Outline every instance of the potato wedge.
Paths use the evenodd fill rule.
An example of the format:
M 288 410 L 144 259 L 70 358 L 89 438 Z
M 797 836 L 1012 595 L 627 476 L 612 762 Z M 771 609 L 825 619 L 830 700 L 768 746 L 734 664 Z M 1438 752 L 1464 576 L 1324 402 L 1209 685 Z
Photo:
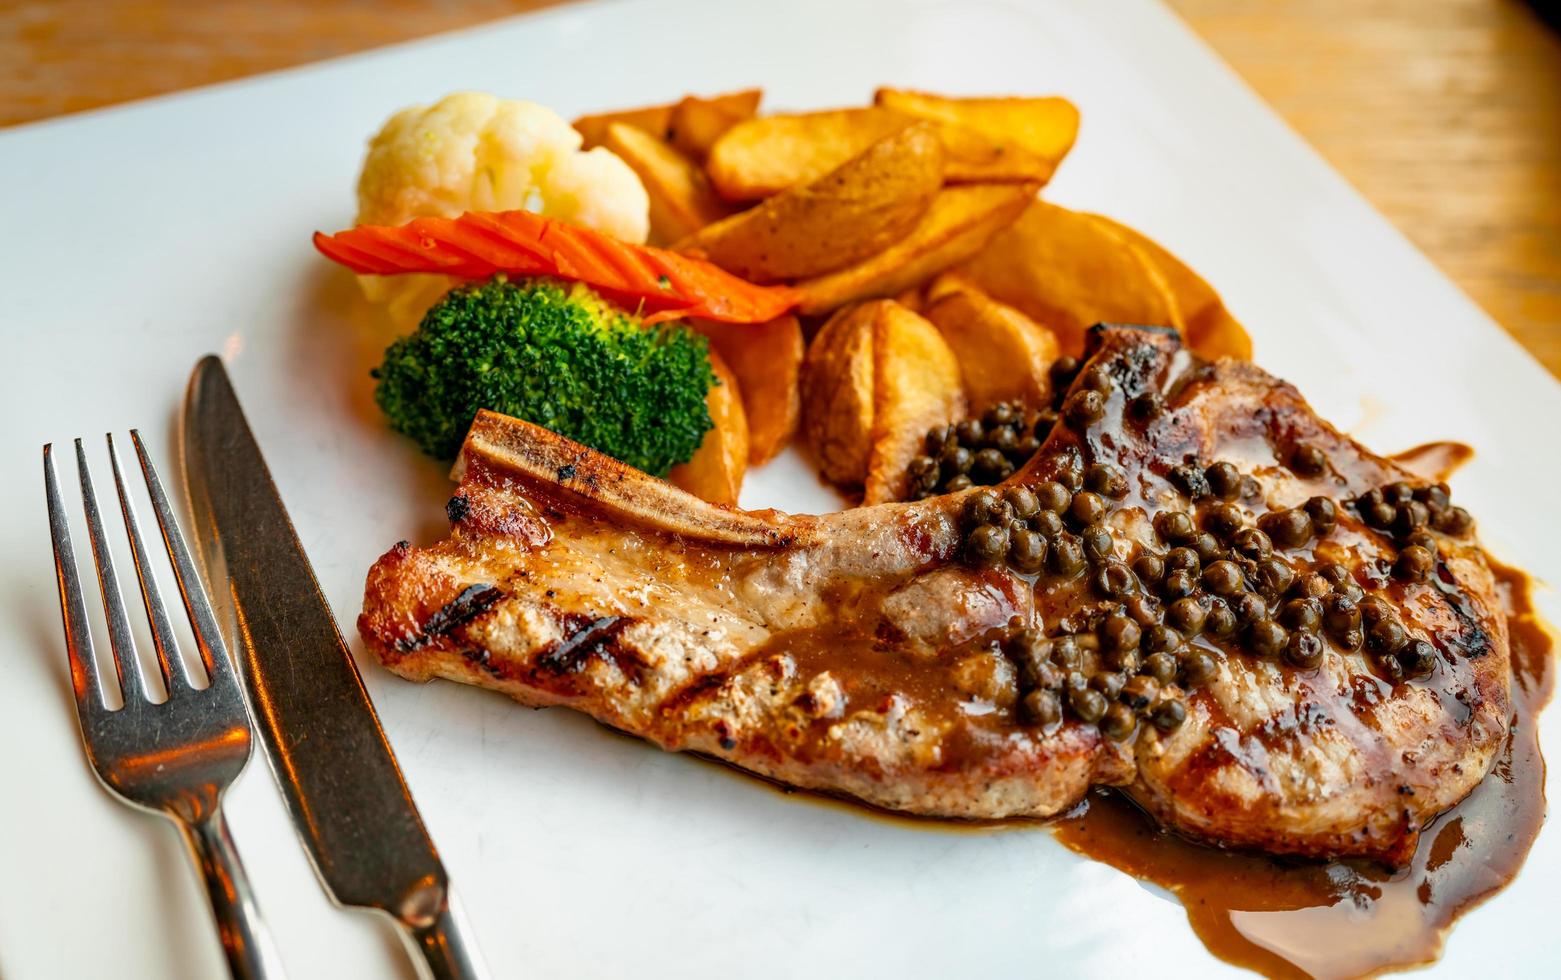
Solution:
M 847 489 L 864 488 L 864 502 L 869 504 L 904 498 L 907 464 L 920 450 L 926 430 L 962 416 L 966 406 L 957 360 L 937 329 L 923 318 L 890 300 L 858 304 L 839 311 L 817 335 L 804 362 L 802 385 L 805 438 L 824 478 Z
M 959 361 L 965 392 L 977 412 L 1001 401 L 1017 401 L 1032 409 L 1049 405 L 1052 396 L 1048 369 L 1060 354 L 1056 336 L 1011 306 L 999 303 L 977 290 L 968 288 L 951 291 L 931 305 L 924 314 L 939 330 Z
M 1210 359 L 1227 356 L 1250 361 L 1252 350 L 1251 339 L 1239 322 L 1229 314 L 1217 292 L 1200 276 L 1159 244 L 1136 230 L 1101 215 L 1090 215 L 1093 219 L 1115 230 L 1145 252 L 1160 271 L 1177 307 L 1186 343 L 1196 353 Z
M 951 133 L 945 138 L 950 150 L 948 179 L 952 182 L 971 180 L 1021 179 L 1047 181 L 1076 140 L 1080 115 L 1070 101 L 1056 97 L 1029 98 L 1007 97 L 954 98 L 907 90 L 880 88 L 875 94 L 875 105 L 911 115 L 969 129 L 969 137 Z
M 583 138 L 583 150 L 604 144 L 608 128 L 613 123 L 626 124 L 661 139 L 666 138 L 675 107 L 675 104 L 664 104 L 581 116 L 572 121 L 572 126 Z
M 916 121 L 910 116 L 880 108 L 862 108 L 794 114 L 777 114 L 751 119 L 733 126 L 711 147 L 706 166 L 713 186 L 722 197 L 734 201 L 758 200 L 819 178 L 867 149 L 871 145 Z
M 707 432 L 699 448 L 688 462 L 673 468 L 668 478 L 673 484 L 708 501 L 731 506 L 737 503 L 748 461 L 749 435 L 738 380 L 718 353 L 711 351 L 711 364 L 720 383 L 712 387 L 707 396 L 707 403 L 714 426 Z
M 865 482 L 872 446 L 874 361 L 873 336 L 877 311 L 871 303 L 841 309 L 820 330 L 807 349 L 800 377 L 803 437 L 822 476 L 827 482 L 846 487 L 859 487 Z
M 864 505 L 907 499 L 907 468 L 912 458 L 921 453 L 928 429 L 950 423 L 967 412 L 958 360 L 939 332 L 928 320 L 890 301 L 872 304 L 878 308 L 874 339 L 874 411 L 872 446 L 864 488 Z
M 603 145 L 622 159 L 639 177 L 649 196 L 650 239 L 652 244 L 667 244 L 683 238 L 728 215 L 730 208 L 714 194 L 701 168 L 684 154 L 659 138 L 625 123 L 615 122 L 608 125 Z
M 945 187 L 937 193 L 922 220 L 907 236 L 881 252 L 836 272 L 799 281 L 796 285 L 802 296 L 798 309 L 805 314 L 824 314 L 856 300 L 893 295 L 919 284 L 947 268 L 971 258 L 1026 209 L 1037 188 L 1034 184 L 996 183 Z
M 672 111 L 668 129 L 668 138 L 673 145 L 697 161 L 703 161 L 716 141 L 733 126 L 756 115 L 762 96 L 762 89 L 749 89 L 737 92 L 708 97 L 688 96 L 681 100 Z
M 991 239 L 982 251 L 956 271 L 992 298 L 1016 308 L 1057 335 L 1062 353 L 1076 356 L 1082 352 L 1085 329 L 1098 322 L 1138 323 L 1181 327 L 1179 311 L 1162 274 L 1147 253 L 1119 231 L 1085 214 L 1036 200 L 1012 224 Z
M 890 134 L 824 176 L 782 192 L 743 212 L 707 226 L 676 248 L 701 255 L 730 272 L 756 282 L 803 278 L 834 271 L 878 253 L 905 236 L 916 226 L 941 186 L 943 148 L 931 124 L 919 123 Z
M 805 343 L 799 321 L 789 314 L 763 324 L 739 325 L 694 320 L 693 326 L 708 338 L 713 349 L 721 357 L 737 380 L 748 428 L 748 462 L 750 466 L 763 465 L 788 444 L 798 427 L 800 415 L 799 377 L 804 355 Z

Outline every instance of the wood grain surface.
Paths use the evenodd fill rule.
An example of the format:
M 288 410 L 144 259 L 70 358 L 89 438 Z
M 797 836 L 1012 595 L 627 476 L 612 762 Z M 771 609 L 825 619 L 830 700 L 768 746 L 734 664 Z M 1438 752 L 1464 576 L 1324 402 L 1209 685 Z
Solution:
M 1561 39 L 1517 0 L 1168 0 L 1171 6 L 1358 189 L 1554 373 L 1561 376 Z M 0 125 L 15 124 L 326 58 L 547 6 L 549 0 L 222 0 L 52 0 L 48 2 L 0 2 Z

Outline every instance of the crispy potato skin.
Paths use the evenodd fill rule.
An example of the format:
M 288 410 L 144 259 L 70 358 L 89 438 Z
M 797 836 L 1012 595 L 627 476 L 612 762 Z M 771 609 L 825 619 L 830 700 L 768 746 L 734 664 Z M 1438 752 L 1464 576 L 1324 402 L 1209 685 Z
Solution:
M 603 145 L 626 163 L 638 176 L 649 197 L 651 243 L 664 244 L 683 238 L 726 216 L 731 210 L 712 190 L 703 171 L 694 160 L 660 138 L 626 123 L 614 122 L 607 125 Z
M 589 149 L 604 143 L 610 126 L 615 123 L 626 124 L 662 139 L 666 137 L 675 106 L 671 103 L 582 116 L 575 119 L 571 125 L 583 138 L 583 149 Z
M 889 299 L 844 308 L 831 319 L 815 339 L 804 362 L 802 381 L 805 439 L 825 478 L 847 489 L 862 488 L 866 505 L 903 498 L 906 465 L 919 450 L 926 430 L 962 416 L 966 408 L 959 363 L 935 326 L 918 314 Z
M 853 265 L 825 275 L 802 280 L 795 284 L 802 294 L 799 311 L 811 315 L 827 313 L 858 300 L 896 295 L 979 253 L 988 242 L 1019 215 L 1033 199 L 1039 185 L 1019 183 L 990 183 L 946 186 L 938 193 L 916 227 L 905 237 L 884 250 Z
M 950 291 L 932 303 L 924 314 L 939 330 L 959 362 L 967 396 L 977 411 L 1001 401 L 1016 401 L 1033 408 L 1051 403 L 1050 367 L 1060 354 L 1056 336 L 1017 310 L 997 302 L 971 286 Z
M 801 402 L 799 379 L 806 345 L 798 318 L 789 314 L 763 324 L 737 325 L 695 320 L 693 326 L 705 335 L 736 378 L 747 422 L 749 438 L 748 462 L 750 466 L 759 466 L 771 459 L 790 442 L 799 425 Z
M 729 271 L 755 282 L 802 278 L 830 272 L 877 254 L 909 233 L 918 223 L 942 183 L 942 146 L 930 124 L 916 124 L 891 134 L 818 179 L 777 194 L 754 207 L 706 227 L 676 247 L 700 255 Z
M 713 185 L 722 196 L 731 201 L 755 201 L 821 177 L 885 137 L 916 122 L 913 117 L 882 108 L 861 108 L 794 114 L 779 114 L 754 118 L 731 127 L 711 148 L 706 164 Z
M 704 161 L 715 142 L 733 126 L 756 116 L 762 97 L 762 89 L 755 88 L 711 97 L 688 96 L 675 105 L 670 115 L 667 138 L 678 149 L 698 161 Z
M 739 497 L 749 457 L 749 434 L 738 379 L 717 351 L 711 350 L 711 363 L 719 383 L 711 388 L 707 396 L 707 402 L 714 425 L 706 434 L 699 448 L 688 462 L 673 468 L 668 478 L 671 483 L 712 503 L 735 506 Z
M 940 123 L 949 152 L 945 178 L 950 182 L 1009 180 L 1048 181 L 1075 141 L 1079 124 L 1079 112 L 1068 100 L 1056 97 L 1032 98 L 1004 97 L 953 98 L 909 90 L 880 88 L 875 95 L 875 105 Z

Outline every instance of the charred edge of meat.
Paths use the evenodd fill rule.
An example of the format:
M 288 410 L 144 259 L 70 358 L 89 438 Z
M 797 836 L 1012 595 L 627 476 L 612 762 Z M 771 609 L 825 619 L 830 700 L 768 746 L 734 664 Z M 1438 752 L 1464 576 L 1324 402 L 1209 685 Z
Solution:
M 427 618 L 419 634 L 396 641 L 395 648 L 398 652 L 410 652 L 423 648 L 480 615 L 504 596 L 504 592 L 495 586 L 487 584 L 474 584 L 466 587 L 453 599 Z
M 470 499 L 463 494 L 456 494 L 447 501 L 445 509 L 447 518 L 452 525 L 461 523 L 470 512 L 471 506 Z
M 1431 584 L 1443 595 L 1448 607 L 1459 620 L 1460 626 L 1457 642 L 1466 658 L 1478 658 L 1489 654 L 1493 648 L 1489 635 L 1480 622 L 1475 608 L 1445 562 L 1438 561 L 1435 572 L 1430 578 Z

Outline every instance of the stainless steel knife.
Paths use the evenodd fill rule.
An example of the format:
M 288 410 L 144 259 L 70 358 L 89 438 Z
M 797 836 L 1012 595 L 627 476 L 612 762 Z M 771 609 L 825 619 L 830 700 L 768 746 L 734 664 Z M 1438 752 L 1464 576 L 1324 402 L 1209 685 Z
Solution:
M 355 665 L 282 502 L 220 359 L 208 355 L 195 366 L 186 395 L 182 424 L 182 464 L 195 530 L 213 600 L 224 606 L 255 724 L 299 835 L 328 894 L 339 905 L 377 910 L 391 916 L 431 977 L 456 979 L 482 976 L 478 955 L 452 897 L 448 877 L 408 790 Z

